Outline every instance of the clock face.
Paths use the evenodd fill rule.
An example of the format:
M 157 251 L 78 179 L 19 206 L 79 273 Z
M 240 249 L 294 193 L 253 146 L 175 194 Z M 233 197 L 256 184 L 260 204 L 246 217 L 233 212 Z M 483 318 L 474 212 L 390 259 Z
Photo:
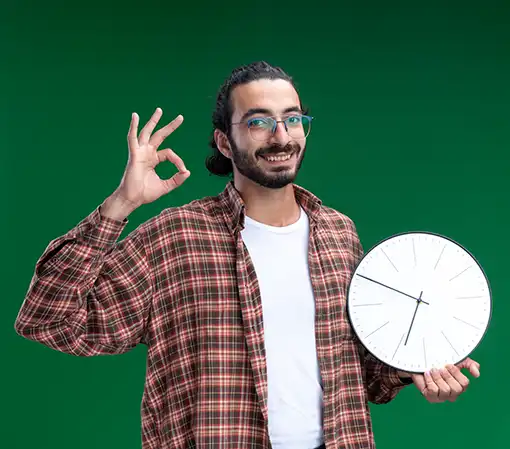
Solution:
M 415 232 L 396 235 L 381 242 L 366 253 L 354 271 L 347 297 L 347 308 L 352 327 L 365 348 L 381 361 L 402 371 L 420 373 L 430 369 L 458 363 L 468 356 L 481 341 L 489 324 L 492 307 L 490 285 L 481 267 L 469 251 L 450 239 L 433 233 Z

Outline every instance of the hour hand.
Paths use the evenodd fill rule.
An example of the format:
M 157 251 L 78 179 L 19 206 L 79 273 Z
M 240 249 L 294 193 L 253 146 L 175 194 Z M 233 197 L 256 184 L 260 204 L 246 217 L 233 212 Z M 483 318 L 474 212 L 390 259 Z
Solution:
M 421 298 L 417 298 L 408 294 L 391 287 L 373 279 L 367 277 L 360 274 L 356 275 L 365 279 L 375 283 L 389 289 L 408 297 L 413 299 L 419 303 L 423 303 L 429 305 L 429 303 L 425 301 L 424 302 Z

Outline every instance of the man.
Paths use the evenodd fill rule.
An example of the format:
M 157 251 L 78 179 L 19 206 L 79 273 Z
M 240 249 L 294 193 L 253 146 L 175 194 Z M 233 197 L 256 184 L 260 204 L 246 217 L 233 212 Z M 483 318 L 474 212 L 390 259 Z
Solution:
M 469 385 L 460 368 L 467 368 L 477 377 L 479 364 L 469 359 L 457 366 L 422 376 L 398 372 L 376 360 L 362 348 L 349 324 L 345 309 L 345 294 L 353 270 L 363 253 L 353 222 L 346 216 L 322 204 L 316 196 L 293 183 L 302 163 L 312 118 L 306 115 L 292 79 L 282 70 L 260 61 L 234 70 L 220 90 L 213 118 L 212 156 L 207 159 L 207 168 L 216 175 L 234 175 L 222 193 L 163 211 L 117 242 L 131 212 L 182 185 L 190 175 L 183 161 L 170 149 L 158 150 L 164 140 L 184 121 L 182 115 L 153 134 L 163 112 L 159 108 L 138 135 L 139 116 L 133 113 L 128 136 L 129 160 L 119 187 L 101 205 L 73 229 L 51 243 L 37 263 L 34 276 L 14 327 L 20 335 L 62 352 L 82 356 L 125 353 L 140 343 L 148 346 L 147 376 L 142 403 L 142 436 L 144 449 L 227 448 L 254 448 L 311 449 L 317 447 L 348 449 L 374 447 L 368 402 L 385 403 L 393 399 L 401 389 L 413 382 L 430 402 L 453 400 Z M 167 180 L 161 180 L 153 169 L 165 159 L 175 164 L 179 172 Z

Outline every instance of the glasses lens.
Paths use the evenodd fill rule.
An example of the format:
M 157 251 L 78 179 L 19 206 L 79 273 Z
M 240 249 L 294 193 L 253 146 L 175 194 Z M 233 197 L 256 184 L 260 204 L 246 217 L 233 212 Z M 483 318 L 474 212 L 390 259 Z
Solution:
M 270 117 L 253 118 L 247 122 L 250 135 L 254 140 L 261 141 L 266 141 L 271 138 L 276 124 L 274 119 Z M 295 139 L 301 139 L 305 138 L 309 135 L 311 124 L 311 118 L 306 116 L 296 115 L 294 116 L 286 117 L 286 126 L 289 136 Z
M 288 134 L 293 138 L 298 139 L 302 139 L 307 137 L 310 131 L 311 121 L 309 117 L 305 116 L 292 116 L 287 118 L 286 122 L 287 124 Z
M 251 136 L 254 140 L 265 141 L 269 139 L 273 133 L 274 121 L 272 118 L 256 118 L 249 121 L 248 124 L 249 131 Z

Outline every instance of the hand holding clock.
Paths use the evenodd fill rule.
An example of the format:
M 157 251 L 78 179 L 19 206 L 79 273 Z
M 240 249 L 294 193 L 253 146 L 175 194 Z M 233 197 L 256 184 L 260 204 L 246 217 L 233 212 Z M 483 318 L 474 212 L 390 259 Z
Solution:
M 390 237 L 376 244 L 359 261 L 354 271 L 347 294 L 347 309 L 351 324 L 362 345 L 380 361 L 394 368 L 404 383 L 414 383 L 424 397 L 430 402 L 454 401 L 468 388 L 469 380 L 461 371 L 466 369 L 475 379 L 480 376 L 480 364 L 468 357 L 481 342 L 490 323 L 492 308 L 492 296 L 489 282 L 480 264 L 468 250 L 450 238 L 429 232 L 405 232 Z
M 399 372 L 399 375 L 404 378 L 412 378 L 415 385 L 426 399 L 432 403 L 441 403 L 447 401 L 454 402 L 467 388 L 469 384 L 469 380 L 461 371 L 461 369 L 467 369 L 477 379 L 480 375 L 480 364 L 469 358 L 456 365 L 447 365 L 441 369 L 433 369 L 429 372 L 423 374 L 415 374 Z

